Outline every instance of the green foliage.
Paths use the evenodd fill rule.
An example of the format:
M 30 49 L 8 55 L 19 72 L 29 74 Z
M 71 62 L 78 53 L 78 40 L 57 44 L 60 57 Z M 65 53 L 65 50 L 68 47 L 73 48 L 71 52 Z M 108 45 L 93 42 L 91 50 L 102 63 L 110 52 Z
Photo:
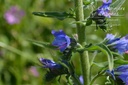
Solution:
M 74 18 L 76 17 L 72 14 L 65 12 L 33 12 L 34 15 L 38 16 L 47 17 L 56 18 L 60 20 L 63 20 L 67 18 Z
M 47 48 L 55 49 L 56 47 L 47 42 L 36 41 L 34 40 L 28 40 L 31 42 L 36 45 L 40 47 Z
M 76 29 L 72 23 L 72 17 L 74 20 L 76 16 L 73 11 L 69 12 L 65 12 L 68 8 L 73 8 L 74 2 L 71 0 L 28 0 L 24 1 L 20 0 L 0 0 L 0 23 L 1 21 L 0 28 L 0 85 L 20 85 L 24 84 L 37 85 L 61 85 L 65 85 L 67 84 L 67 80 L 72 85 L 73 81 L 77 81 L 79 75 L 80 77 L 81 73 L 79 59 L 77 53 L 76 54 L 77 50 L 72 54 L 72 61 L 73 62 L 69 61 L 69 68 L 68 66 L 67 68 L 65 63 L 60 63 L 63 65 L 72 73 L 76 72 L 78 75 L 73 74 L 74 78 L 73 80 L 71 76 L 66 75 L 68 79 L 66 79 L 62 77 L 59 84 L 57 79 L 54 79 L 53 75 L 50 72 L 46 73 L 46 70 L 41 68 L 43 67 L 39 64 L 37 56 L 38 57 L 42 57 L 51 59 L 56 60 L 58 60 L 60 54 L 59 52 L 55 52 L 55 47 L 51 45 L 52 44 L 48 42 L 52 42 L 53 38 L 51 35 L 51 30 L 54 29 L 58 30 L 59 28 L 63 29 L 66 33 L 70 35 L 76 33 Z M 79 23 L 89 26 L 85 29 L 90 29 L 88 30 L 87 31 L 87 43 L 92 43 L 92 45 L 88 45 L 84 47 L 80 48 L 80 52 L 84 50 L 88 50 L 91 54 L 96 50 L 98 50 L 99 55 L 95 59 L 95 60 L 92 65 L 95 70 L 91 70 L 94 77 L 97 72 L 101 71 L 101 67 L 102 68 L 106 69 L 108 66 L 108 62 L 110 71 L 113 67 L 113 63 L 114 61 L 114 66 L 128 64 L 127 58 L 128 60 L 128 55 L 123 56 L 111 51 L 104 45 L 103 44 L 94 46 L 96 45 L 93 44 L 96 43 L 102 40 L 103 40 L 104 36 L 106 33 L 99 31 L 94 31 L 95 27 L 89 25 L 93 24 L 92 20 L 86 20 L 84 21 L 74 22 L 76 23 L 74 24 Z M 128 9 L 126 9 L 128 4 L 127 0 L 113 0 L 116 2 L 110 6 L 118 9 L 118 10 L 114 10 L 117 12 L 122 4 L 124 3 L 123 8 L 124 6 L 125 10 L 121 12 L 124 14 L 123 18 L 119 18 L 120 21 L 121 19 L 121 25 L 117 27 L 118 26 L 113 27 L 112 33 L 117 33 L 123 35 L 127 34 L 127 29 L 126 29 L 128 26 L 127 22 L 128 18 L 127 13 Z M 25 11 L 25 15 L 19 24 L 16 24 L 12 25 L 8 24 L 4 18 L 4 14 L 12 5 L 17 5 L 17 6 Z M 102 85 L 104 85 L 104 78 L 100 80 L 96 79 L 97 80 L 93 83 L 95 84 L 99 83 Z M 35 75 L 31 70 L 31 67 L 35 66 L 38 74 L 39 75 Z M 90 2 L 83 1 L 85 2 L 83 2 L 86 7 L 90 6 Z M 32 12 L 33 12 L 34 15 L 41 16 L 41 18 L 32 15 Z M 53 80 L 47 84 L 46 81 L 50 81 L 50 80 Z M 43 81 L 44 76 L 47 77 Z M 56 19 L 62 20 L 64 21 L 59 21 Z M 49 12 L 45 12 L 46 9 Z M 97 1 L 95 0 L 89 0 L 92 1 Z M 38 12 L 38 11 L 42 11 L 43 12 Z M 50 48 L 50 49 L 46 49 L 46 48 Z M 109 60 L 109 62 L 105 61 Z M 88 17 L 89 15 L 85 16 Z M 52 47 L 53 50 L 51 50 Z M 90 7 L 89 10 L 91 9 Z M 72 9 L 75 10 L 77 9 Z M 51 18 L 46 18 L 49 17 Z M 78 49 L 79 51 L 79 46 Z M 100 62 L 103 61 L 105 62 Z M 75 69 L 74 67 L 75 64 Z M 76 70 L 71 70 L 74 69 Z
M 105 54 L 107 56 L 109 64 L 109 70 L 112 70 L 113 68 L 113 55 L 109 49 L 108 47 L 103 44 L 99 44 L 99 45 L 92 46 L 89 48 L 87 49 L 91 51 L 94 50 L 99 50 Z

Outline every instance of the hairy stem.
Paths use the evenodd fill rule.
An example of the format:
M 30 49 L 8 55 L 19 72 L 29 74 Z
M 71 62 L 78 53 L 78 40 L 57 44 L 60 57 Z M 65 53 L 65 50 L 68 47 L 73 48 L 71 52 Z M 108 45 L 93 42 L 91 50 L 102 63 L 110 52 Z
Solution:
M 84 52 L 80 52 L 80 58 L 82 70 L 83 77 L 84 83 L 84 85 L 89 85 L 90 81 L 90 68 L 89 59 L 88 52 L 86 51 Z M 75 0 L 76 14 L 76 21 L 80 21 L 80 22 L 84 20 L 83 5 L 83 0 Z M 81 23 L 77 23 L 77 25 L 76 23 L 77 27 L 78 41 L 81 45 L 82 44 L 84 43 L 86 38 L 85 35 L 85 26 Z
M 90 68 L 89 59 L 88 52 L 86 50 L 84 53 L 80 53 L 80 58 L 82 70 L 83 77 L 84 81 L 84 85 L 89 85 L 90 83 Z

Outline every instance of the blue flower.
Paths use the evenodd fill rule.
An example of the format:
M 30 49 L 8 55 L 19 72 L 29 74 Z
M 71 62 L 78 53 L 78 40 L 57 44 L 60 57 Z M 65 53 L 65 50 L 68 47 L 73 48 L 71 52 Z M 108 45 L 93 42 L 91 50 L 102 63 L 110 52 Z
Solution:
M 39 60 L 43 65 L 44 68 L 48 68 L 50 70 L 47 70 L 47 72 L 44 77 L 45 81 L 50 81 L 60 75 L 67 74 L 69 74 L 68 69 L 61 65 L 62 64 L 56 63 L 53 61 L 48 59 L 40 58 L 39 59 Z
M 110 11 L 110 7 L 109 7 L 112 2 L 112 0 L 108 0 L 107 2 L 107 0 L 103 0 L 103 2 L 102 6 L 97 9 L 98 15 L 100 15 L 110 18 L 111 16 Z
M 115 76 L 116 74 L 118 78 L 122 80 L 125 84 L 126 85 L 128 85 L 128 65 L 122 65 L 118 67 L 114 70 L 115 72 Z
M 127 35 L 123 37 L 119 40 L 113 43 L 115 44 L 117 44 L 113 47 L 117 49 L 119 54 L 122 54 L 128 51 L 128 35 Z
M 53 61 L 48 59 L 40 58 L 39 60 L 44 66 L 42 67 L 47 68 L 53 69 L 56 68 L 60 68 L 61 66 L 61 65 L 56 63 Z
M 114 70 L 110 71 L 111 70 L 107 70 L 106 73 L 107 73 L 111 76 L 112 76 L 113 79 L 116 80 L 114 73 Z
M 117 79 L 115 79 L 113 80 L 120 79 L 121 81 L 122 83 L 120 85 L 124 84 L 122 85 L 124 85 L 125 82 L 125 85 L 128 85 L 128 65 L 122 65 L 116 68 L 112 71 L 107 70 L 106 72 L 113 77 Z M 120 82 L 120 81 L 117 81 L 117 83 Z
M 52 33 L 55 37 L 54 42 L 53 40 L 52 45 L 58 47 L 58 50 L 59 48 L 62 53 L 70 44 L 72 42 L 70 41 L 70 37 L 67 36 L 62 30 L 58 31 L 52 30 Z
M 82 84 L 84 83 L 83 76 L 80 76 L 79 79 Z
M 110 44 L 116 41 L 120 40 L 120 38 L 116 37 L 116 35 L 111 34 L 107 34 L 105 39 L 107 40 L 107 44 Z
M 107 34 L 105 40 L 106 40 L 106 44 L 111 46 L 110 47 L 110 49 L 111 49 L 115 51 L 118 51 L 119 54 L 127 53 L 128 51 L 128 35 L 125 36 L 121 38 L 114 36 L 116 35 L 111 34 Z M 110 44 L 111 44 L 112 45 L 110 45 Z

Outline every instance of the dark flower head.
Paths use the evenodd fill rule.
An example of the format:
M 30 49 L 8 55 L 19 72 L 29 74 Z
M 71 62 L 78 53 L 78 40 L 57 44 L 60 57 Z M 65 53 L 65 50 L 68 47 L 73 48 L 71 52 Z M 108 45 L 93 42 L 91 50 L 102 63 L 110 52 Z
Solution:
M 67 36 L 62 30 L 58 31 L 52 30 L 52 34 L 53 34 L 55 38 L 53 42 L 52 41 L 52 45 L 58 47 L 62 53 L 70 44 L 72 42 L 70 41 L 70 37 Z
M 11 24 L 11 25 L 20 23 L 20 22 L 22 18 L 25 14 L 23 10 L 19 9 L 17 6 L 13 6 L 11 7 L 10 8 L 10 9 L 6 11 L 6 14 L 5 12 L 4 17 L 9 24 Z
M 110 48 L 115 51 L 118 51 L 119 54 L 127 53 L 128 51 L 128 35 L 125 36 L 121 38 L 114 36 L 116 35 L 111 34 L 107 34 L 105 39 L 106 41 L 106 43 L 107 45 L 111 44 Z
M 111 16 L 110 11 L 110 7 L 109 7 L 112 2 L 112 0 L 103 0 L 103 2 L 102 6 L 97 9 L 98 15 L 100 15 L 110 18 Z
M 67 74 L 69 74 L 68 69 L 61 65 L 62 64 L 56 63 L 54 61 L 47 59 L 41 58 L 38 60 L 42 63 L 44 68 L 48 68 L 49 69 L 45 75 L 44 78 L 46 81 L 50 81 L 60 75 Z
M 51 68 L 49 69 L 56 68 L 60 68 L 60 64 L 58 64 L 53 61 L 48 59 L 41 58 L 39 59 L 40 61 L 44 66 L 42 67 L 47 68 Z

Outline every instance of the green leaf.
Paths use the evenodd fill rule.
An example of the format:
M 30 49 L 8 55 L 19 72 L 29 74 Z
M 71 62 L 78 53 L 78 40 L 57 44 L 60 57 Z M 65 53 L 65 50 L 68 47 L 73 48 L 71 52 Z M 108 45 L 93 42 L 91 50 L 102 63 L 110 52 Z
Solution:
M 128 61 L 122 59 L 118 59 L 113 62 L 116 64 L 120 64 L 121 65 L 128 64 Z
M 74 85 L 74 83 L 71 76 L 69 75 L 66 76 L 67 84 L 68 85 Z
M 111 51 L 110 51 L 108 47 L 103 44 L 99 45 L 105 50 L 107 51 L 106 54 L 107 56 L 108 54 L 107 58 L 108 56 L 109 68 L 110 71 L 113 70 L 113 64 L 114 66 L 113 59 L 113 55 Z
M 79 80 L 77 76 L 74 71 L 74 67 L 72 62 L 70 61 L 71 62 L 67 61 L 62 61 L 64 62 L 60 61 L 59 62 L 60 64 L 66 68 L 67 68 L 69 73 L 70 73 L 72 81 L 72 83 L 75 83 L 71 85 L 77 84 L 75 85 L 81 85 Z
M 1 47 L 10 51 L 16 54 L 20 55 L 24 55 L 25 54 L 21 51 L 13 47 L 6 44 L 2 42 L 0 42 L 0 47 Z
M 39 41 L 32 40 L 28 40 L 30 41 L 34 44 L 40 47 L 46 48 L 45 47 L 53 49 L 57 48 L 55 46 L 51 45 L 51 43 Z
M 116 52 L 112 52 L 113 55 L 122 59 L 124 59 L 124 57 L 118 53 Z
M 74 21 L 70 24 L 79 24 L 77 23 L 84 25 L 86 24 L 86 21 Z
M 68 61 L 59 61 L 59 63 L 63 66 L 68 69 L 68 71 L 70 74 L 74 73 L 74 67 L 72 63 Z
M 83 1 L 83 4 L 86 6 L 92 3 L 90 2 L 92 1 Z
M 102 68 L 107 66 L 108 64 L 108 62 L 104 62 L 100 63 L 93 62 L 93 65 L 95 65 Z
M 105 55 L 107 55 L 108 58 L 109 68 L 110 71 L 113 70 L 113 64 L 114 66 L 113 61 L 113 56 L 111 52 L 108 47 L 103 44 L 99 44 L 99 45 L 92 46 L 89 48 L 88 49 L 89 51 L 98 50 L 102 51 Z
M 74 15 L 70 13 L 64 12 L 33 12 L 34 15 L 44 17 L 56 18 L 60 20 L 63 20 L 67 18 L 74 18 Z
M 92 19 L 90 18 L 88 18 L 86 22 L 86 26 L 88 26 L 92 24 Z

